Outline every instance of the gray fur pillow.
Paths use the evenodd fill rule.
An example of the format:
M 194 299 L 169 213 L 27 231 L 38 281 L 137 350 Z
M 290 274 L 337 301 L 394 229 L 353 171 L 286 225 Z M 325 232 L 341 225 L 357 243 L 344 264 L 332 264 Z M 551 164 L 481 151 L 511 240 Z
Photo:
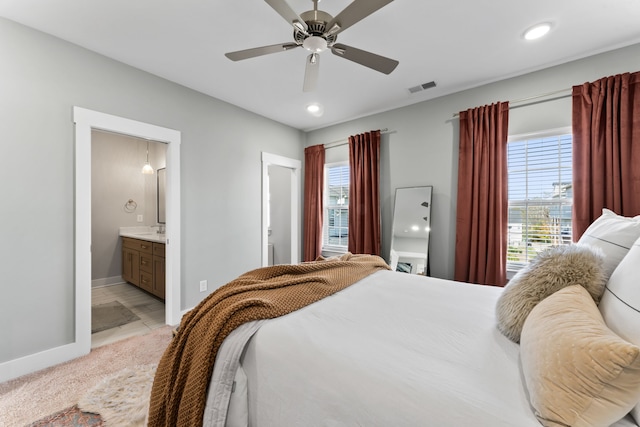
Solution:
M 496 307 L 497 327 L 504 335 L 516 343 L 520 342 L 520 335 L 526 318 L 532 309 L 541 301 L 548 296 L 565 287 L 573 285 L 581 285 L 586 289 L 597 304 L 602 296 L 606 282 L 603 265 L 604 256 L 599 250 L 586 246 L 572 244 L 551 248 L 542 252 L 527 266 L 521 270 L 510 280 L 498 300 Z

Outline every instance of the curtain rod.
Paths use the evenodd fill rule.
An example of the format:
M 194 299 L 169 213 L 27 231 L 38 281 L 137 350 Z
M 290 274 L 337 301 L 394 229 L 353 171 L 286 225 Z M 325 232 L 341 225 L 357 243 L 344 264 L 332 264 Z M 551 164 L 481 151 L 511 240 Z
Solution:
M 324 144 L 325 149 L 335 148 L 336 147 L 348 144 L 348 137 L 347 139 L 343 139 L 331 142 Z M 396 131 L 390 131 L 386 128 L 380 130 L 381 135 L 384 134 L 394 133 Z
M 563 90 L 558 90 L 542 94 L 532 96 L 515 100 L 514 101 L 510 101 L 510 105 L 509 109 L 523 107 L 528 105 L 532 105 L 537 103 L 550 101 L 567 97 L 571 96 L 571 89 L 561 89 Z M 560 94 L 564 94 L 550 99 L 512 107 L 511 104 L 514 103 L 518 103 L 525 102 L 547 97 L 550 96 L 556 95 Z M 452 117 L 458 117 L 460 113 L 454 113 Z

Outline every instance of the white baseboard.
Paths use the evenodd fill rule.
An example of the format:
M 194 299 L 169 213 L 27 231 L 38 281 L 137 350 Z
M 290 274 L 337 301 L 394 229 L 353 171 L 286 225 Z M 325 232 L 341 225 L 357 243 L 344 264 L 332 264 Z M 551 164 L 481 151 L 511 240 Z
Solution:
M 121 276 L 114 276 L 110 277 L 97 279 L 92 280 L 91 285 L 92 288 L 102 287 L 104 286 L 108 286 L 125 282 L 122 278 Z
M 75 342 L 16 359 L 0 363 L 0 382 L 8 381 L 67 361 L 88 354 L 90 350 L 90 345 L 83 346 Z M 195 307 L 193 307 L 181 311 L 180 318 L 188 312 Z M 83 351 L 83 347 L 87 348 L 87 351 Z
M 0 382 L 3 382 L 59 364 L 84 355 L 89 353 L 89 351 L 83 352 L 82 347 L 76 343 L 71 343 L 43 351 L 6 362 L 0 364 Z

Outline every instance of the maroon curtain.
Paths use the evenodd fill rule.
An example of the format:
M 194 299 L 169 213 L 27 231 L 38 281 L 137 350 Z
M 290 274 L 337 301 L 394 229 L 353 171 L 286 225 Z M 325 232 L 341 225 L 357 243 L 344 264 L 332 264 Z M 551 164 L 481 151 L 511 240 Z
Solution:
M 379 193 L 380 168 L 379 164 L 380 150 L 380 131 L 378 130 L 358 135 L 349 137 L 350 184 L 349 197 L 349 226 L 348 251 L 355 254 L 364 254 L 381 255 L 381 223 Z
M 304 199 L 304 257 L 303 261 L 312 261 L 321 255 L 322 241 L 323 211 L 324 166 L 325 160 L 325 149 L 323 145 L 317 145 L 305 148 L 305 166 Z
M 602 209 L 606 208 L 625 216 L 634 216 L 640 213 L 640 71 L 608 77 L 592 82 L 573 87 L 573 238 L 577 241 L 589 225 L 602 214 Z
M 460 127 L 455 259 L 455 280 L 473 283 L 502 286 L 506 284 L 506 260 L 508 213 L 507 172 L 507 163 L 506 148 L 508 133 L 508 101 L 498 103 L 461 112 L 459 117 Z

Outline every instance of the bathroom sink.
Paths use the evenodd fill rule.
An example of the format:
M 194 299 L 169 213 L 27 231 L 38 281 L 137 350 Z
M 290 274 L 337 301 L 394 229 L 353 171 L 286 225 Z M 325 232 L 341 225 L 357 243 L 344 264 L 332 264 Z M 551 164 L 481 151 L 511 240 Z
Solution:
M 120 230 L 120 235 L 122 236 L 155 242 L 164 243 L 167 238 L 165 233 L 158 233 L 157 230 L 151 230 L 145 229 L 141 227 L 137 229 L 127 229 L 123 227 Z

